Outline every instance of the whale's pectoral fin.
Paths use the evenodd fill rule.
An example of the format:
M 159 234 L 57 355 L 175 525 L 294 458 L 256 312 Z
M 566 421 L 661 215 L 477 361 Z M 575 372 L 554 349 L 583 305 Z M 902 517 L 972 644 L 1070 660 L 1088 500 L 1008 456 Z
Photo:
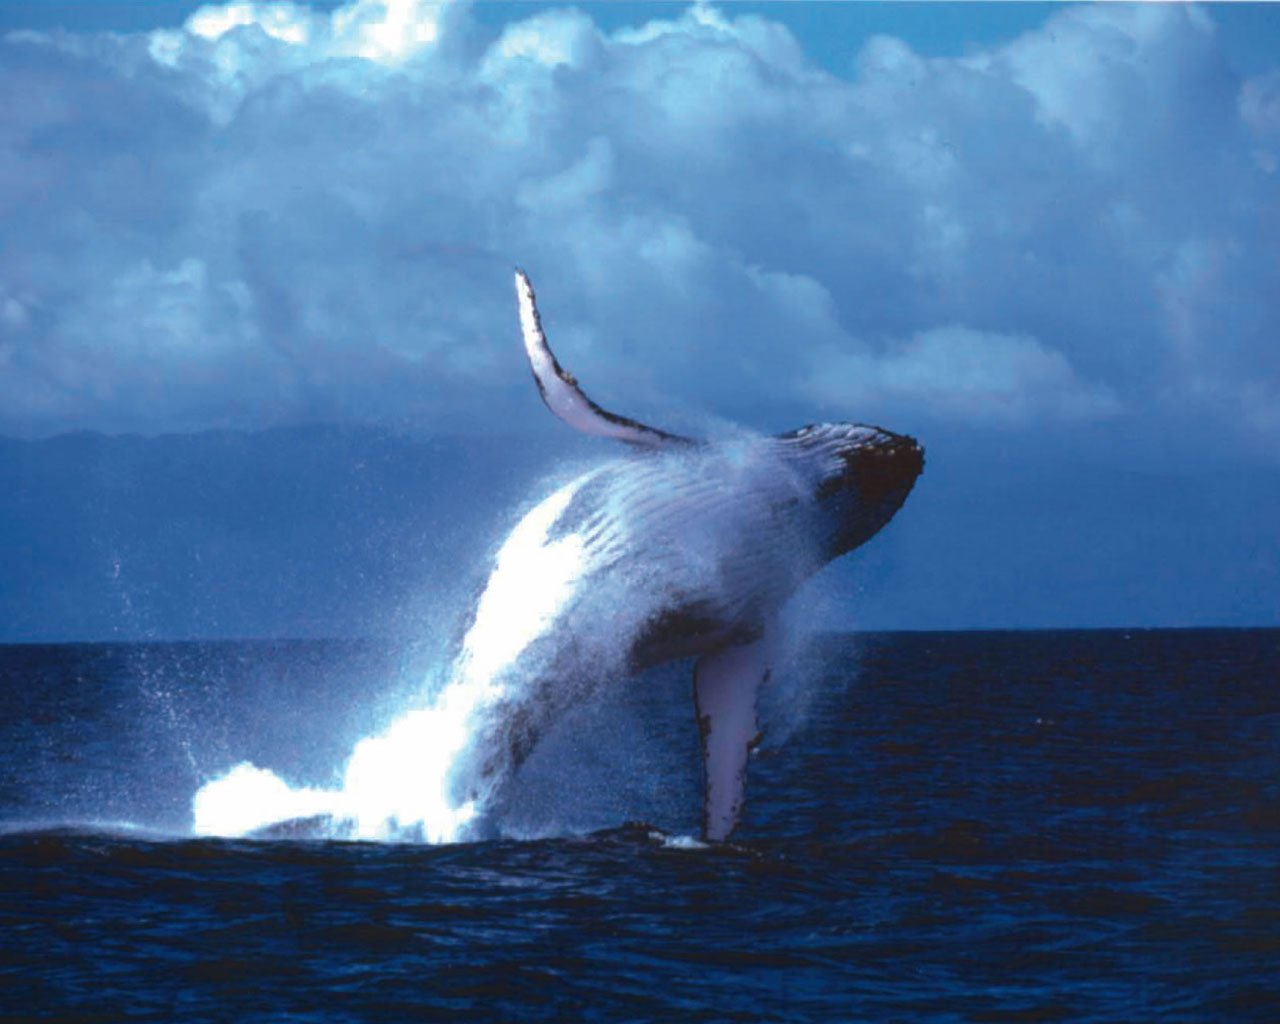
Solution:
M 639 446 L 692 445 L 697 443 L 691 439 L 659 430 L 604 410 L 584 394 L 574 377 L 561 367 L 549 346 L 541 324 L 534 293 L 527 275 L 518 268 L 515 275 L 520 320 L 525 348 L 535 380 L 545 404 L 557 417 L 576 429 L 588 434 L 612 438 Z
M 704 752 L 705 778 L 704 837 L 713 841 L 724 841 L 737 825 L 744 803 L 746 767 L 749 754 L 759 741 L 756 711 L 757 692 L 770 675 L 770 649 L 765 639 L 753 643 L 723 648 L 700 658 L 694 670 L 694 693 L 697 718 Z

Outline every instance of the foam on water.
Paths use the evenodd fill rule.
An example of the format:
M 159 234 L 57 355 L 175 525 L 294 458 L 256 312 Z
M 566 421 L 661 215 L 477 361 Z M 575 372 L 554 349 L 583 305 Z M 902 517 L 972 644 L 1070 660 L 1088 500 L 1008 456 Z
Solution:
M 542 634 L 572 595 L 582 570 L 582 539 L 573 533 L 548 541 L 548 532 L 576 492 L 579 481 L 561 488 L 526 514 L 504 543 L 477 606 L 474 621 L 453 664 L 447 684 L 427 706 L 408 709 L 382 733 L 362 739 L 351 752 L 339 788 L 327 789 L 293 785 L 272 771 L 244 762 L 200 788 L 192 802 L 195 834 L 230 837 L 245 836 L 282 823 L 314 818 L 319 824 L 311 831 L 341 837 L 380 840 L 408 839 L 436 843 L 457 841 L 481 808 L 485 793 L 473 800 L 458 801 L 451 785 L 452 774 L 474 738 L 479 712 L 508 696 L 511 688 L 528 682 L 509 670 L 522 651 Z
M 664 833 L 656 830 L 649 833 L 650 838 L 657 841 L 666 849 L 693 850 L 707 850 L 713 848 L 712 844 L 691 835 L 676 835 Z

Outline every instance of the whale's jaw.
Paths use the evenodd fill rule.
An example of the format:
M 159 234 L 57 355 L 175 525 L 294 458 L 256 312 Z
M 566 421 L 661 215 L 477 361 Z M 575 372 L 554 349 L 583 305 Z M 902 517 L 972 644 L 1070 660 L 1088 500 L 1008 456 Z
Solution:
M 850 423 L 817 423 L 778 436 L 775 440 L 789 461 L 802 467 L 812 477 L 813 495 L 819 510 L 814 534 L 823 537 L 823 561 L 831 561 L 868 541 L 893 518 L 911 491 L 924 466 L 924 450 L 914 438 L 877 427 Z
M 825 495 L 819 494 L 819 502 L 829 501 L 842 508 L 842 518 L 830 556 L 834 559 L 867 542 L 895 516 L 912 490 L 924 467 L 924 449 L 911 437 L 883 432 L 883 440 L 851 450 L 845 457 L 846 468 L 841 481 Z

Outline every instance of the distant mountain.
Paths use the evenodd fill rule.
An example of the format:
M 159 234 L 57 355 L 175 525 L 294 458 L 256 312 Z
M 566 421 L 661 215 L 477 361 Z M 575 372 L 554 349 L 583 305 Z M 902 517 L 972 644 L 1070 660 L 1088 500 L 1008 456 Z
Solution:
M 0 440 L 0 640 L 381 635 L 415 630 L 443 592 L 484 570 L 484 555 L 533 483 L 551 464 L 552 447 L 501 438 L 408 438 L 374 428 L 311 426 L 250 433 L 224 431 L 150 438 L 80 433 L 36 441 Z
M 426 641 L 457 630 L 484 579 L 494 547 L 533 500 L 583 463 L 623 453 L 611 443 L 578 437 L 549 421 L 544 435 L 412 438 L 376 427 L 309 426 L 248 433 L 226 431 L 150 438 L 79 433 L 34 442 L 0 438 L 0 642 L 144 638 L 373 637 Z M 1067 459 L 985 438 L 926 435 L 927 468 L 901 513 L 873 542 L 830 567 L 801 599 L 800 620 L 831 628 L 999 628 L 1103 626 L 1280 625 L 1280 468 L 1265 463 L 1181 466 L 1176 460 L 1128 462 L 1100 446 L 1096 462 Z

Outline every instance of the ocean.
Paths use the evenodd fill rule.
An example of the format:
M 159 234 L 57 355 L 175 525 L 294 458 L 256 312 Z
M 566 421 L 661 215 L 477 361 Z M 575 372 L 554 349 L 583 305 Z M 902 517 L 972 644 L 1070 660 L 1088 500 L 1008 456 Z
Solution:
M 329 786 L 354 746 L 412 704 L 431 653 L 370 642 L 235 642 L 0 646 L 0 1019 L 7 1021 L 512 1021 L 1207 1022 L 1273 1024 L 1280 1019 L 1280 630 L 820 634 L 805 642 L 765 698 L 765 741 L 751 761 L 747 811 L 730 844 L 698 843 L 700 767 L 686 666 L 670 666 L 599 695 L 556 730 L 522 769 L 499 839 L 451 844 L 193 836 L 192 797 L 207 782 L 246 760 L 297 786 Z

